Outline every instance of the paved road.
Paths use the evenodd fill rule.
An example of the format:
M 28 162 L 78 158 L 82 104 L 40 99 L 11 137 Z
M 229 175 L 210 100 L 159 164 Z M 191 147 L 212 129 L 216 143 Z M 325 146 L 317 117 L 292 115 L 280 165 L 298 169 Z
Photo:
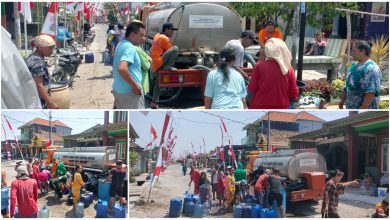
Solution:
M 114 100 L 113 96 L 111 92 L 113 82 L 113 78 L 111 73 L 112 67 L 110 66 L 105 66 L 102 62 L 102 53 L 106 47 L 106 36 L 105 36 L 108 26 L 103 24 L 95 24 L 95 26 L 91 29 L 95 31 L 96 35 L 95 39 L 91 46 L 89 51 L 81 50 L 82 54 L 93 52 L 94 56 L 94 63 L 82 63 L 79 67 L 77 74 L 81 78 L 77 78 L 71 91 L 71 109 L 112 109 Z
M 170 199 L 176 196 L 183 197 L 184 192 L 188 189 L 189 176 L 181 176 L 181 165 L 170 165 L 163 175 L 162 173 L 159 179 L 155 184 L 152 190 L 151 197 L 151 202 L 145 205 L 148 196 L 150 184 L 147 182 L 140 187 L 135 184 L 130 184 L 130 192 L 136 192 L 141 194 L 139 197 L 135 196 L 130 197 L 130 217 L 135 218 L 157 218 L 168 217 L 169 203 Z M 374 212 L 373 205 L 366 202 L 360 201 L 360 197 L 352 194 L 340 197 L 339 212 L 342 217 L 357 218 L 365 218 Z M 321 206 L 321 202 L 300 202 L 298 203 L 288 203 L 286 217 L 291 218 L 303 217 L 306 218 L 317 218 L 321 217 L 320 212 Z M 212 212 L 211 218 L 232 218 L 232 213 L 226 213 L 225 210 L 217 207 L 212 207 L 211 214 Z M 217 199 L 212 202 L 217 204 Z

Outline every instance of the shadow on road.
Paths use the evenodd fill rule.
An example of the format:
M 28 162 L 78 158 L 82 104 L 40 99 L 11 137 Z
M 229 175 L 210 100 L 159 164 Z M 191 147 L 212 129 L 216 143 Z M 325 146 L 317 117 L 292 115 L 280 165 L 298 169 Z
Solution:
M 317 205 L 322 201 L 304 201 L 300 202 L 287 202 L 286 207 L 287 205 L 286 216 L 291 217 L 309 217 L 314 216 L 319 214 L 321 213 L 317 212 L 315 206 L 319 206 Z
M 75 218 L 74 211 L 74 209 L 71 210 L 66 212 L 65 214 L 65 218 Z
M 89 80 L 104 80 L 108 79 L 113 78 L 113 76 L 110 72 L 110 74 L 102 76 L 97 77 L 93 77 L 86 79 Z
M 62 200 L 57 197 L 57 195 L 54 196 L 48 196 L 45 198 L 47 201 L 47 206 L 52 206 L 60 204 L 64 202 L 66 202 Z
M 224 216 L 229 213 L 227 212 L 226 208 L 220 208 L 215 212 L 211 213 L 211 216 Z

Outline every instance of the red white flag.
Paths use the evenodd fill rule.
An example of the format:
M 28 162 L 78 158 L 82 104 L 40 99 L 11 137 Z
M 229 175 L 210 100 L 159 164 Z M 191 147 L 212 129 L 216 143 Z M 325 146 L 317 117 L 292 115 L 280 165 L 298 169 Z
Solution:
M 226 135 L 228 133 L 227 128 L 225 124 L 222 119 L 223 118 L 220 118 L 222 125 L 223 130 L 225 133 Z
M 224 155 L 224 147 L 225 146 L 221 145 L 220 150 L 220 158 L 223 162 L 225 160 Z
M 84 9 L 84 2 L 78 2 L 76 6 L 76 11 L 83 11 Z
M 140 7 L 141 6 L 137 5 L 135 11 L 135 15 L 138 15 L 140 11 Z
M 9 128 L 10 129 L 14 136 L 15 141 L 22 157 L 22 160 L 24 160 L 24 159 L 23 155 L 19 146 L 19 142 L 17 137 L 14 132 L 11 125 L 6 117 L 4 116 L 5 119 Z
M 151 130 L 150 131 L 153 136 L 153 140 L 156 140 L 157 138 L 157 133 L 153 126 L 151 126 Z
M 231 145 L 229 145 L 229 155 L 231 155 L 233 160 L 234 160 L 234 162 L 237 170 L 238 165 L 237 167 L 237 163 L 235 155 L 233 149 Z
M 50 4 L 49 10 L 46 16 L 45 21 L 42 28 L 41 34 L 46 34 L 52 36 L 55 40 L 56 36 L 56 14 L 58 14 L 58 5 L 59 3 L 54 2 Z
M 162 146 L 164 142 L 164 139 L 167 128 L 170 120 L 171 114 L 171 113 L 172 112 L 168 111 L 167 110 L 164 122 L 163 129 L 161 137 L 160 146 Z
M 78 2 L 66 2 L 66 9 L 69 11 L 74 11 L 74 8 L 77 3 Z
M 147 144 L 146 147 L 148 149 L 150 149 L 152 146 L 152 142 L 151 142 Z
M 51 146 L 52 146 L 52 141 L 50 139 L 47 144 L 46 142 L 45 148 L 46 147 L 47 148 Z
M 154 175 L 151 182 L 152 186 L 153 186 L 153 185 L 158 178 L 163 167 L 162 158 L 163 154 L 162 147 L 160 147 L 159 150 L 158 157 L 155 169 Z
M 125 15 L 129 14 L 130 10 L 129 8 L 129 4 L 127 2 L 126 5 L 124 12 Z
M 18 9 L 19 13 L 23 14 L 23 17 L 24 15 L 26 21 L 28 22 L 26 23 L 31 23 L 32 21 L 31 8 L 33 7 L 30 2 L 21 2 L 19 3 L 18 4 Z

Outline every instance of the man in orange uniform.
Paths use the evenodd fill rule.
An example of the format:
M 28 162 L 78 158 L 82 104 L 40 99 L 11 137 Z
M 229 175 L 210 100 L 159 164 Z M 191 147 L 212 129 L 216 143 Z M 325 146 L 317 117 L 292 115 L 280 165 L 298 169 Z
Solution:
M 157 74 L 159 70 L 177 70 L 171 66 L 173 66 L 178 52 L 178 48 L 176 46 L 172 46 L 170 37 L 171 38 L 175 32 L 179 28 L 175 28 L 172 23 L 164 23 L 162 27 L 162 32 L 155 35 L 153 41 L 151 49 L 151 54 L 152 62 L 151 66 L 155 76 L 155 81 L 153 91 L 153 96 L 151 104 L 151 109 L 157 109 L 158 107 L 159 95 L 160 91 L 158 79 L 158 75 Z
M 267 23 L 267 24 L 266 28 L 262 29 L 259 33 L 259 41 L 261 48 L 264 48 L 267 41 L 272 38 L 278 38 L 282 40 L 283 40 L 283 36 L 281 31 L 277 28 L 275 28 L 275 24 L 273 20 L 269 20 Z

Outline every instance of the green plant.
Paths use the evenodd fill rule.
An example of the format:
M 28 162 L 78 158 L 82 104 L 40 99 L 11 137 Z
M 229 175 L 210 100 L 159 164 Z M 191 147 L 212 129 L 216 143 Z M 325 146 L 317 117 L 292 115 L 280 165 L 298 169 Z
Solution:
M 331 86 L 331 94 L 332 98 L 341 98 L 342 94 L 343 96 L 345 85 L 345 81 L 344 81 L 340 79 L 335 79 L 337 80 L 333 80 Z
M 371 40 L 372 45 L 371 49 L 371 53 L 370 57 L 383 71 L 384 67 L 385 61 L 387 61 L 389 56 L 389 52 L 388 37 L 386 37 L 383 35 L 382 34 L 379 38 L 378 35 L 375 39 Z
M 319 97 L 324 99 L 328 102 L 330 101 L 331 87 L 329 83 L 328 83 L 326 79 L 320 79 L 318 80 L 308 80 L 304 81 L 306 85 L 306 86 L 303 90 L 304 97 L 305 96 L 312 96 Z
M 387 100 L 382 100 L 384 101 L 380 101 L 379 105 L 379 109 L 389 109 L 389 101 Z

